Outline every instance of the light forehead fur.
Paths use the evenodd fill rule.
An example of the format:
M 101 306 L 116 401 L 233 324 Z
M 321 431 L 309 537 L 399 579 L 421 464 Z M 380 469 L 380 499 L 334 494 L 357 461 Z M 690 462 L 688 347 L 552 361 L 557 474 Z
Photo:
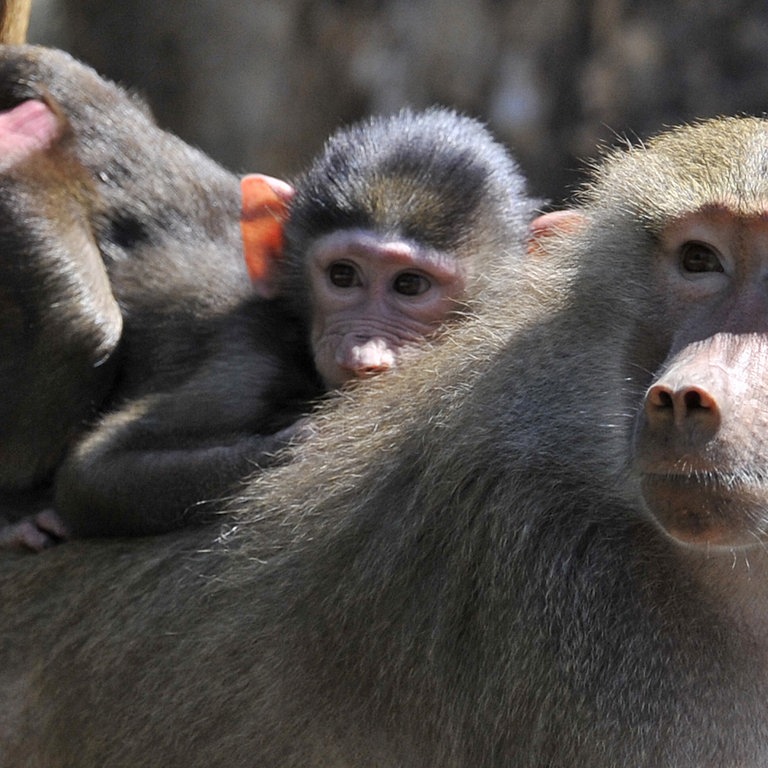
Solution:
M 607 201 L 618 201 L 623 207 L 623 212 L 638 220 L 649 230 L 657 232 L 670 223 L 694 211 L 705 209 L 726 209 L 739 216 L 764 216 L 768 208 L 768 119 L 752 117 L 729 117 L 707 120 L 671 129 L 644 143 L 609 152 L 602 164 L 596 168 L 592 183 L 588 185 L 582 198 L 587 207 L 604 206 Z
M 446 196 L 440 194 L 440 190 L 433 190 L 431 194 L 425 194 L 426 183 L 424 176 L 419 176 L 404 174 L 382 173 L 371 178 L 365 189 L 358 192 L 359 197 L 358 202 L 363 201 L 369 211 L 376 230 L 382 233 L 396 237 L 400 234 L 406 219 L 419 222 L 433 222 L 440 217 L 446 206 Z M 467 213 L 467 220 L 471 218 Z

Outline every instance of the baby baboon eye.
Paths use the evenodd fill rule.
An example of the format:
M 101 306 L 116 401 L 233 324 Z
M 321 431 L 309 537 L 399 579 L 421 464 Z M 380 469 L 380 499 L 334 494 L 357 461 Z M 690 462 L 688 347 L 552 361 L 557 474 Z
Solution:
M 357 271 L 353 265 L 345 262 L 334 262 L 328 268 L 327 273 L 330 281 L 334 286 L 342 288 L 349 288 L 357 286 L 361 284 Z
M 396 293 L 406 296 L 418 296 L 428 291 L 431 286 L 431 282 L 425 277 L 417 273 L 409 272 L 404 272 L 397 276 L 394 282 L 394 289 Z

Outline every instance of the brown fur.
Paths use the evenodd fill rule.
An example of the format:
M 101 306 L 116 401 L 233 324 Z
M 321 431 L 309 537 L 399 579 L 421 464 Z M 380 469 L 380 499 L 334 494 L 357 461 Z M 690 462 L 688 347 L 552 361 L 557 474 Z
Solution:
M 768 677 L 764 619 L 768 565 L 764 544 L 745 549 L 683 546 L 663 532 L 641 497 L 632 453 L 646 389 L 662 372 L 672 345 L 648 277 L 666 207 L 686 197 L 685 166 L 694 155 L 710 168 L 725 168 L 691 204 L 698 206 L 744 197 L 739 184 L 762 166 L 766 122 L 745 120 L 681 129 L 648 145 L 609 157 L 579 209 L 585 223 L 570 234 L 546 239 L 547 257 L 522 266 L 506 302 L 458 329 L 405 376 L 382 376 L 318 419 L 318 435 L 295 450 L 294 462 L 252 480 L 237 505 L 238 522 L 217 540 L 217 530 L 189 532 L 145 542 L 77 543 L 34 559 L 2 561 L 0 766 L 215 765 L 472 768 L 476 766 L 760 768 L 768 761 Z

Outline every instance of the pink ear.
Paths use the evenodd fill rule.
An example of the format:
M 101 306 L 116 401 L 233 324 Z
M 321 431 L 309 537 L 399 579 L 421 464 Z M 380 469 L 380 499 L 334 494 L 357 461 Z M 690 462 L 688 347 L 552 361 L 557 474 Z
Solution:
M 284 181 L 261 174 L 249 174 L 241 179 L 241 229 L 245 262 L 255 289 L 258 293 L 266 298 L 274 297 L 276 290 L 276 268 L 283 254 L 283 225 L 288 215 L 289 206 L 294 194 L 294 188 Z
M 3 169 L 27 158 L 34 153 L 46 149 L 61 133 L 62 126 L 58 117 L 48 105 L 38 100 L 27 100 L 7 110 L 0 111 L 0 165 Z
M 528 246 L 528 254 L 536 257 L 544 254 L 543 239 L 556 234 L 576 232 L 586 224 L 586 217 L 580 212 L 573 210 L 564 210 L 546 213 L 539 216 L 531 222 L 530 230 L 531 234 Z

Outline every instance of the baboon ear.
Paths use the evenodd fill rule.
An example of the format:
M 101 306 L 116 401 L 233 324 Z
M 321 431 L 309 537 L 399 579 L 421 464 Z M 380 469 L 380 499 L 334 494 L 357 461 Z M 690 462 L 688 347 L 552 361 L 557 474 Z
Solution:
M 0 110 L 0 169 L 4 170 L 28 158 L 36 152 L 44 150 L 60 137 L 65 124 L 64 118 L 59 116 L 49 104 L 41 100 L 31 99 L 22 102 L 12 108 Z
M 295 191 L 291 185 L 281 180 L 261 174 L 249 174 L 241 179 L 241 229 L 245 262 L 256 292 L 267 299 L 276 295 L 278 268 L 283 255 L 283 226 L 288 214 L 289 207 Z
M 544 251 L 544 241 L 550 236 L 576 232 L 585 226 L 586 218 L 583 213 L 573 210 L 564 210 L 546 213 L 539 216 L 532 221 L 530 229 L 531 233 L 528 245 L 528 254 L 534 256 L 542 255 Z

